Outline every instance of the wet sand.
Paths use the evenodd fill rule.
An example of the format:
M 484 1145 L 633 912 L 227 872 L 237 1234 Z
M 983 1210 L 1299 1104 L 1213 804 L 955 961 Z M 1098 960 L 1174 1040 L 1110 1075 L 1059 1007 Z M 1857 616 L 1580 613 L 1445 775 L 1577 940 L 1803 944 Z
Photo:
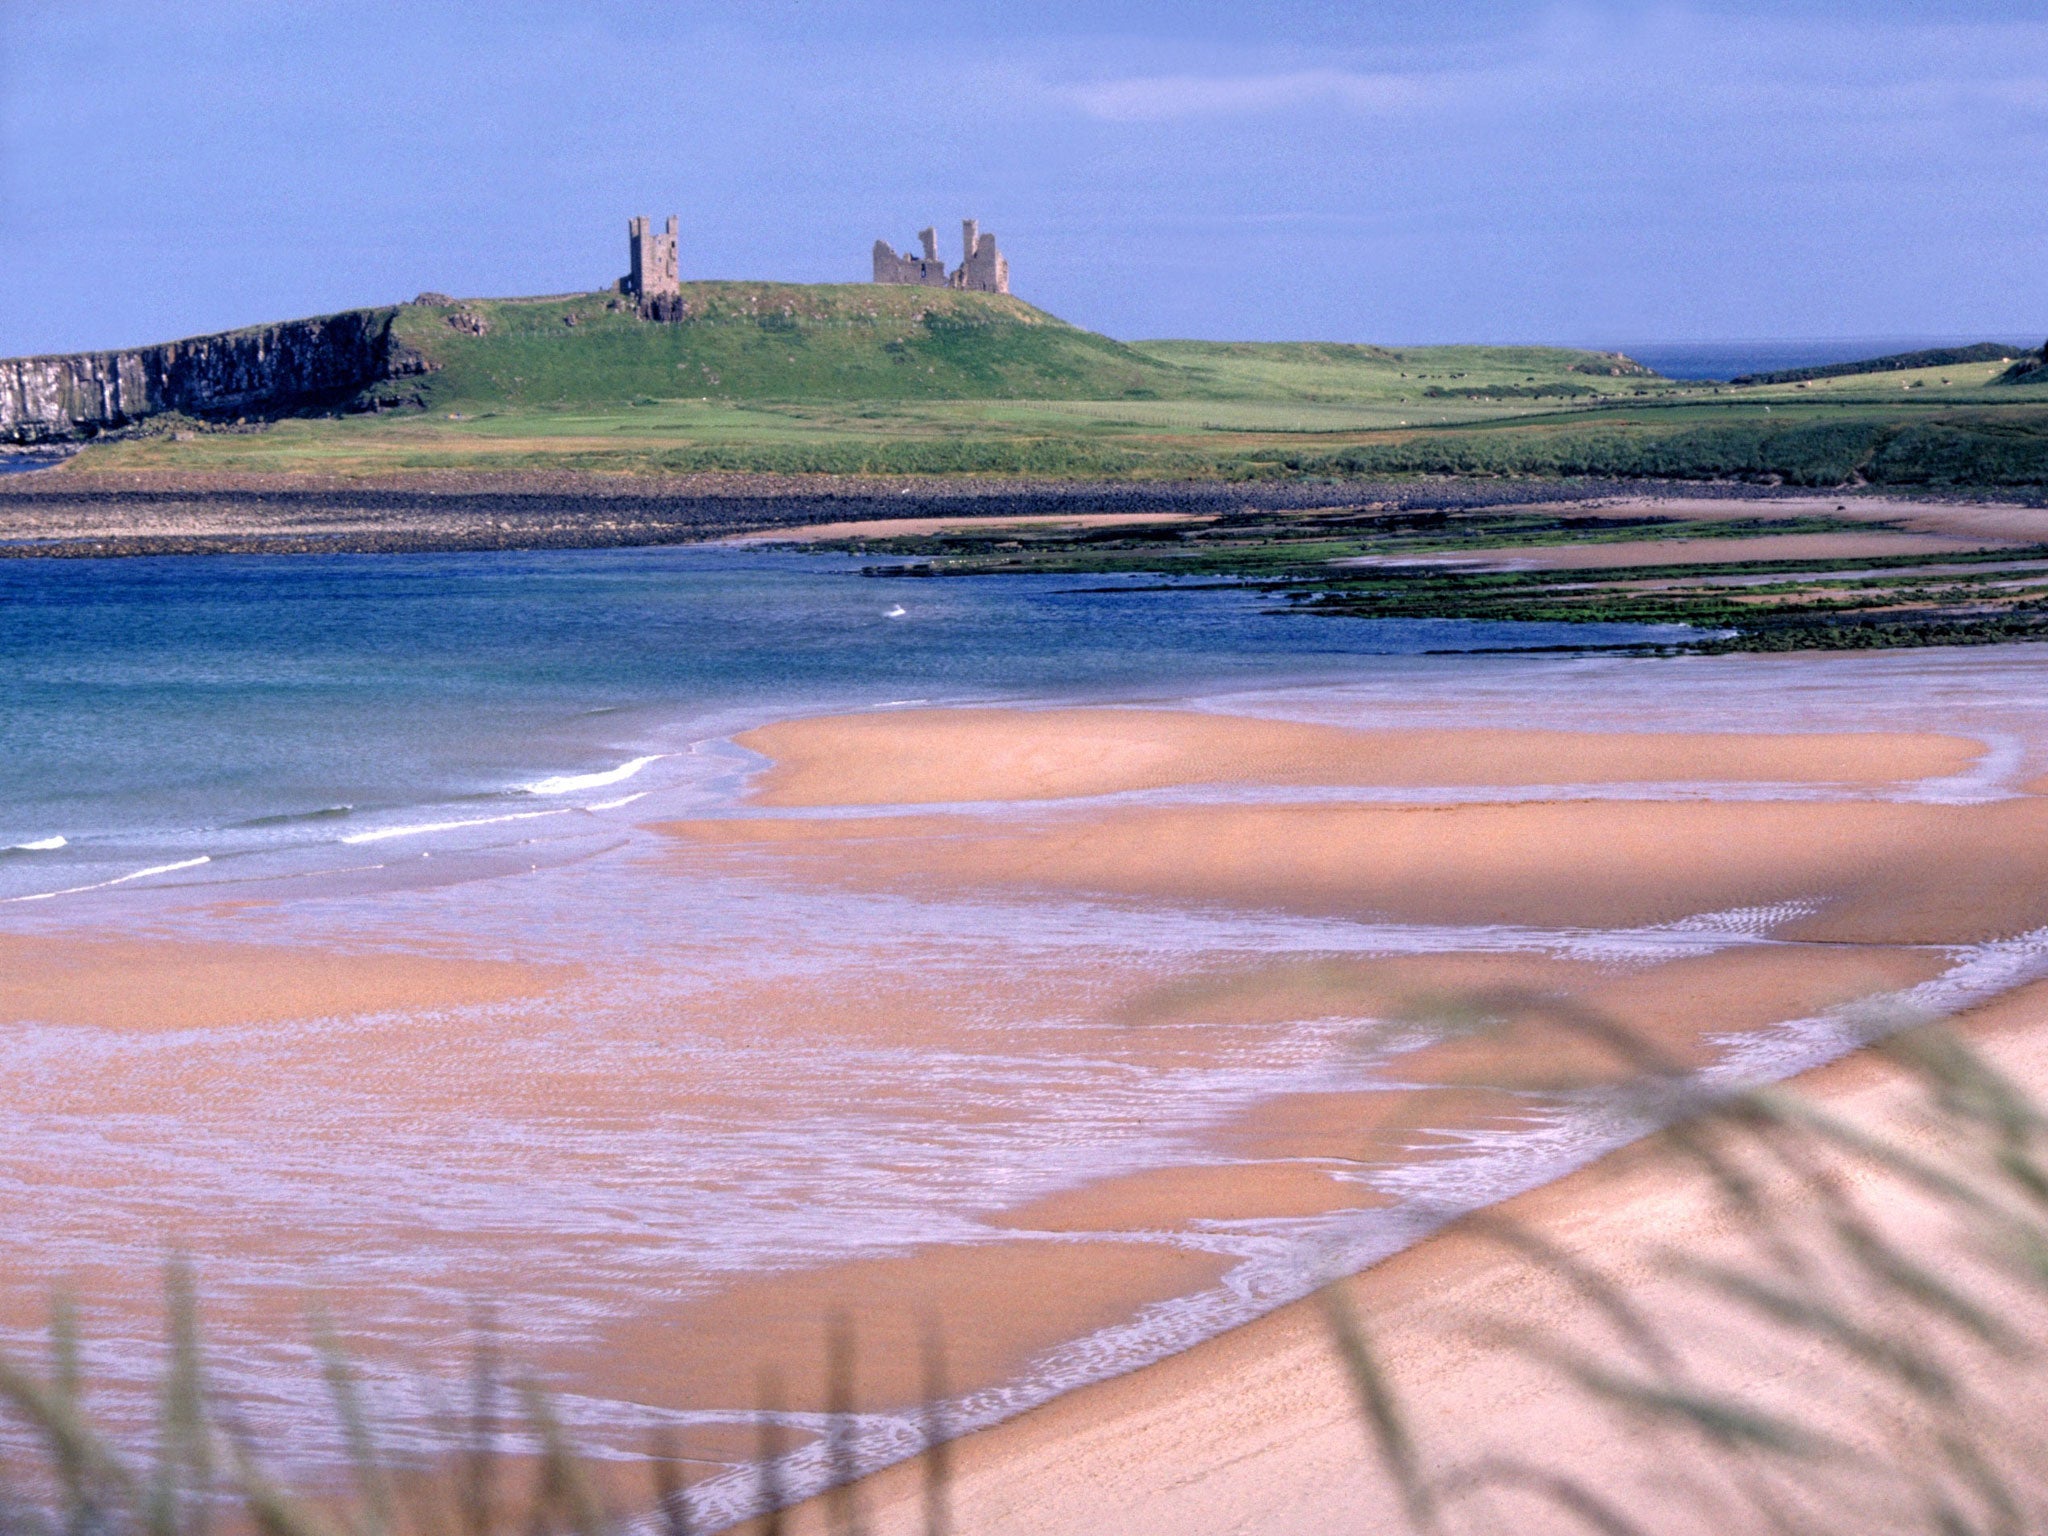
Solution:
M 683 1409 L 756 1402 L 770 1380 L 785 1407 L 814 1413 L 825 1406 L 824 1343 L 836 1320 L 858 1348 L 860 1406 L 870 1410 L 914 1407 L 922 1384 L 919 1334 L 929 1326 L 947 1341 L 950 1389 L 970 1393 L 999 1387 L 1048 1350 L 1215 1283 L 1230 1265 L 1176 1240 L 1210 1225 L 1323 1215 L 1385 1204 L 1370 1175 L 1461 1148 L 1472 1135 L 1528 1127 L 1556 1103 L 1555 1094 L 1640 1073 L 1643 1066 L 1602 1052 L 1548 1018 L 1527 1017 L 1481 1039 L 1395 1050 L 1384 1077 L 1396 1090 L 1275 1094 L 1200 1131 L 1192 1145 L 1209 1159 L 1110 1177 L 986 1213 L 972 1242 L 774 1276 L 741 1277 L 707 1297 L 639 1305 L 589 1346 L 550 1354 L 548 1364 L 568 1377 L 639 1402 Z M 1356 962 L 1313 982 L 1322 1008 L 1349 1016 L 1400 1012 L 1467 989 L 1512 987 L 1517 998 L 1597 1009 L 1677 1061 L 1699 1063 L 1717 1055 L 1714 1038 L 1924 982 L 1944 969 L 1940 957 L 1916 951 L 1750 948 L 1619 973 L 1610 965 L 1474 956 Z M 1257 964 L 1197 990 L 1181 984 L 1131 994 L 1128 983 L 1113 988 L 1112 1035 L 1097 1039 L 1129 1061 L 1205 1049 L 1189 1032 L 1220 1037 L 1259 1020 L 1298 1017 L 1300 976 Z M 860 1029 L 843 1001 L 828 1015 L 815 994 L 788 1014 L 787 1029 Z M 944 1031 L 927 1027 L 898 1037 L 927 1051 L 943 1048 Z M 1046 1235 L 1098 1238 L 1082 1243 L 1044 1241 Z
M 185 916 L 183 936 L 0 938 L 0 1024 L 31 1045 L 49 1026 L 90 1035 L 38 1061 L 38 1112 L 122 1128 L 105 1144 L 0 1145 L 0 1159 L 102 1325 L 145 1334 L 152 1303 L 132 1258 L 172 1231 L 201 1258 L 224 1334 L 289 1336 L 307 1288 L 318 1288 L 375 1360 L 458 1359 L 467 1296 L 505 1295 L 507 1348 L 546 1371 L 608 1454 L 631 1454 L 651 1417 L 684 1414 L 686 1450 L 712 1478 L 741 1451 L 736 1423 L 768 1396 L 799 1412 L 825 1406 L 825 1343 L 840 1318 L 857 1345 L 860 1406 L 901 1429 L 925 1384 L 919 1338 L 933 1327 L 948 1341 L 948 1385 L 997 1413 L 1157 1355 L 1258 1310 L 1284 1283 L 1259 1257 L 1394 1210 L 1415 1176 L 1565 1125 L 1576 1093 L 1656 1069 L 1708 1066 L 1786 1023 L 1946 977 L 1965 946 L 2048 924 L 2048 800 L 1918 804 L 1911 796 L 1980 767 L 1979 740 L 1935 732 L 1791 734 L 1351 730 L 1189 710 L 924 710 L 789 722 L 741 738 L 773 761 L 731 813 L 664 822 L 608 876 L 631 905 L 585 930 L 523 929 L 518 961 L 436 940 L 419 914 L 459 908 L 461 886 L 359 898 L 382 950 L 285 941 L 278 914 L 219 903 Z M 1075 1437 L 1081 1478 L 1115 1393 L 1163 1390 L 1112 1383 L 982 1439 L 1035 1480 L 1038 1425 Z M 1285 1319 L 1255 1325 L 1132 1380 L 1185 1384 L 1208 1358 L 1288 1360 L 1307 1391 L 1306 1335 Z M 30 1326 L 46 1274 L 0 1272 L 0 1327 Z M 1614 1020 L 1656 1054 L 1646 1061 L 1574 1027 L 1582 1012 Z M 138 1038 L 166 1025 L 190 1031 L 170 1053 Z M 1138 790 L 1158 804 L 1085 804 Z M 1124 1474 L 1145 1487 L 1168 1453 Z M 1459 1027 L 1477 997 L 1492 1027 Z
M 1393 1534 L 1414 1529 L 1361 1417 L 1322 1304 L 1303 1302 L 1141 1372 L 1085 1389 L 952 1447 L 948 1501 L 956 1530 L 990 1536 L 1024 1533 L 1318 1536 L 1335 1527 Z M 1338 1301 L 1364 1325 L 1430 1470 L 1494 1459 L 1573 1479 L 1628 1528 L 1703 1535 L 1754 1525 L 1686 1488 L 1671 1459 L 1698 1468 L 1698 1448 L 1652 1437 L 1638 1420 L 1594 1405 L 1551 1367 L 1503 1343 L 1504 1326 L 1624 1367 L 1627 1352 L 1598 1301 L 1548 1266 L 1466 1227 L 1456 1227 L 1337 1286 Z M 1869 1421 L 1837 1394 L 1848 1367 L 1809 1338 L 1767 1352 L 1754 1318 L 1685 1285 L 1655 1262 L 1674 1249 L 1700 1264 L 1754 1265 L 1755 1249 L 1700 1163 L 1660 1136 L 1504 1205 L 1499 1215 L 1567 1257 L 1613 1277 L 1640 1315 L 1709 1342 L 1705 1386 L 1739 1390 L 1753 1402 L 1835 1431 L 1880 1456 Z M 1865 1052 L 1801 1077 L 1792 1091 L 1859 1126 L 1927 1152 L 1926 1130 L 1912 1115 L 1922 1096 L 1900 1071 Z M 1829 1169 L 1851 1185 L 1884 1236 L 1949 1278 L 1978 1270 L 1960 1236 L 1906 1185 L 1835 1155 Z M 2048 1094 L 2048 987 L 2033 985 L 1963 1017 L 1961 1031 L 1990 1061 L 2037 1097 Z M 2007 1452 L 2048 1432 L 2048 1399 L 2023 1358 L 1983 1365 L 1967 1384 L 1996 1400 Z M 923 1530 L 923 1469 L 905 1464 L 868 1479 L 856 1493 L 869 1529 L 881 1534 Z M 1905 1495 L 1866 1470 L 1819 1517 L 1866 1529 L 1912 1529 Z M 1529 1480 L 1491 1507 L 1518 1532 L 1576 1532 L 1588 1526 Z M 823 1508 L 796 1510 L 787 1527 L 798 1534 L 825 1528 Z M 1857 1482 L 1875 1490 L 1877 1509 L 1850 1510 Z M 2007 1300 L 2038 1310 L 2038 1295 Z
M 945 1341 L 946 1382 L 952 1392 L 979 1392 L 1013 1379 L 1042 1353 L 1129 1319 L 1144 1307 L 1208 1288 L 1231 1267 L 1228 1260 L 1156 1242 L 1039 1240 L 993 1235 L 993 1242 L 920 1248 L 910 1254 L 748 1279 L 712 1296 L 665 1308 L 647 1307 L 623 1323 L 605 1327 L 580 1360 L 573 1352 L 550 1363 L 569 1376 L 602 1380 L 608 1392 L 660 1407 L 755 1406 L 772 1396 L 791 1411 L 817 1413 L 831 1406 L 826 1368 L 832 1329 L 843 1324 L 857 1356 L 852 1406 L 861 1411 L 915 1409 L 926 1387 L 921 1344 L 927 1329 Z
M 1466 805 L 1203 806 L 1041 814 L 1029 822 L 934 814 L 825 820 L 678 822 L 664 828 L 684 847 L 676 867 L 744 869 L 875 892 L 988 891 L 1233 907 L 1360 922 L 1639 928 L 1739 909 L 1778 909 L 1786 936 L 1810 941 L 1930 945 L 1978 943 L 2048 925 L 2048 889 L 2038 877 L 2048 854 L 2048 801 L 2031 798 L 1982 806 L 1839 802 L 1577 801 Z
M 1903 786 L 1967 770 L 1979 744 L 1941 735 L 1641 736 L 1538 732 L 1358 732 L 1183 711 L 909 711 L 788 723 L 743 738 L 774 761 L 755 784 L 755 819 L 669 823 L 678 872 L 737 865 L 765 878 L 896 894 L 1093 899 L 1457 926 L 1628 929 L 1742 909 L 1773 912 L 1778 942 L 1647 964 L 1461 952 L 1384 959 L 1260 961 L 1178 978 L 1128 1000 L 1120 1016 L 1136 1028 L 1326 1015 L 1391 1021 L 1354 1048 L 1385 1051 L 1382 1076 L 1399 1091 L 1278 1094 L 1209 1134 L 1212 1160 L 1121 1176 L 1033 1202 L 992 1219 L 1002 1228 L 1112 1233 L 1289 1213 L 1372 1207 L 1375 1174 L 1466 1151 L 1472 1140 L 1541 1124 L 1560 1092 L 1712 1063 L 1745 1034 L 1864 998 L 1901 993 L 1944 973 L 1960 949 L 2048 924 L 2035 873 L 2048 855 L 2048 805 L 2027 797 L 1957 805 L 1853 797 L 1857 786 Z M 964 1530 L 1092 1529 L 1114 1508 L 1118 1529 L 1325 1529 L 1334 1497 L 1324 1473 L 1367 1479 L 1346 1395 L 1333 1386 L 1318 1319 L 1299 1312 L 1247 1328 L 1125 1381 L 1094 1387 L 964 1446 Z M 1647 786 L 1642 800 L 1539 798 L 1523 804 L 1178 805 L 1033 809 L 1032 800 L 1209 786 L 1597 785 L 1606 780 Z M 1397 1294 L 1425 1313 L 1439 1288 L 1492 1298 L 1529 1283 L 1447 1239 L 1429 1247 L 1451 1259 L 1398 1258 L 1355 1282 L 1371 1298 Z M 1524 1203 L 1602 1222 L 1601 1172 L 1526 1198 Z M 1489 1392 L 1484 1357 L 1470 1350 L 1432 1394 Z M 1635 1234 L 1647 1205 L 1663 1220 L 1675 1198 L 1663 1187 L 1622 1201 L 1619 1228 Z M 1275 1458 L 1241 1488 L 1233 1481 L 1231 1435 Z M 1489 1029 L 1443 1035 L 1449 1007 L 1485 999 Z M 873 1482 L 894 1529 L 910 1518 L 901 1472 Z M 1195 1510 L 1171 1492 L 1221 1481 L 1229 1497 Z M 1614 1049 L 1579 1023 L 1590 1014 L 1626 1030 L 1631 1047 Z M 804 810 L 920 806 L 915 814 L 816 818 Z M 1398 1036 L 1402 1018 L 1429 1023 L 1434 1042 L 1410 1049 Z M 1716 786 L 1775 785 L 1762 799 L 1711 799 Z M 1321 1436 L 1298 1468 L 1281 1447 L 1296 1434 Z M 947 804 L 1006 802 L 1008 813 L 949 814 Z M 1416 1345 L 1406 1358 L 1425 1375 L 1438 1345 Z M 1250 1373 L 1252 1404 L 1235 1403 L 1235 1372 Z M 1296 1512 L 1281 1484 L 1314 1491 Z M 1808 783 L 1853 792 L 1798 797 Z
M 1888 733 L 1830 734 L 1597 733 L 1526 730 L 1363 730 L 1187 711 L 1108 709 L 902 709 L 783 722 L 745 733 L 735 740 L 773 760 L 749 798 L 774 807 L 876 805 L 1054 799 L 1202 784 L 1377 787 L 1510 786 L 1670 782 L 1887 783 L 1960 774 L 1983 754 L 1982 744 L 1968 738 Z
M 726 543 L 798 543 L 877 538 L 922 537 L 959 531 L 985 531 L 1008 528 L 1043 530 L 1166 525 L 1213 520 L 1213 514 L 1172 512 L 1083 513 L 1068 514 L 938 518 L 899 518 L 813 523 L 789 528 L 730 536 Z
M 0 935 L 0 1022 L 34 1021 L 119 1030 L 168 1030 L 258 1024 L 503 1002 L 544 993 L 574 974 L 571 968 L 528 965 L 499 960 L 408 954 L 342 954 L 274 944 L 116 941 Z

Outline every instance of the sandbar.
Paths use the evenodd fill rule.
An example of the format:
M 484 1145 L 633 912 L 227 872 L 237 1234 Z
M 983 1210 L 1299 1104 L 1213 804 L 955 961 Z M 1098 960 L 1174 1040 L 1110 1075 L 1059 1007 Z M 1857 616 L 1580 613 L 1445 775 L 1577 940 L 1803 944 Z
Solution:
M 32 1022 L 129 1030 L 202 1028 L 505 1001 L 543 993 L 570 974 L 570 968 L 499 960 L 398 953 L 346 953 L 282 944 L 0 935 L 0 1023 Z
M 1753 497 L 1713 497 L 1681 494 L 1673 495 L 1631 495 L 1585 503 L 1558 501 L 1557 510 L 1569 509 L 1574 515 L 1632 517 L 1645 516 L 1720 521 L 1735 517 L 1826 517 L 1839 521 L 1882 524 L 1887 528 L 1976 541 L 1979 547 L 2048 542 L 2048 507 L 1972 500 L 1942 501 L 1883 495 L 1829 495 Z
M 795 527 L 731 535 L 724 543 L 802 543 L 856 539 L 879 539 L 934 536 L 960 532 L 981 532 L 1011 528 L 1047 529 L 1166 525 L 1213 520 L 1214 515 L 1189 512 L 1124 512 L 952 517 L 919 517 L 822 522 Z
M 1241 908 L 1370 922 L 1608 927 L 1664 924 L 1735 909 L 1779 909 L 1785 938 L 1880 944 L 1975 944 L 2048 926 L 2048 801 L 2027 798 L 1977 805 L 1813 801 L 1540 801 L 1509 804 L 1182 806 L 1039 812 L 1027 820 L 936 814 L 818 820 L 724 820 L 669 823 L 682 867 L 705 857 L 850 888 L 920 893 L 973 890 Z
M 1011 1380 L 1036 1354 L 1134 1316 L 1143 1306 L 1201 1289 L 1219 1279 L 1229 1261 L 1160 1241 L 1072 1240 L 993 1234 L 991 1242 L 928 1246 L 904 1255 L 749 1277 L 709 1296 L 647 1307 L 633 1318 L 605 1326 L 591 1348 L 566 1351 L 551 1363 L 574 1376 L 597 1376 L 611 1393 L 664 1408 L 756 1406 L 768 1381 L 790 1409 L 815 1412 L 825 1409 L 828 1331 L 843 1321 L 857 1350 L 856 1403 L 873 1410 L 917 1405 L 925 1385 L 921 1343 L 927 1327 L 944 1338 L 946 1381 L 956 1393 L 982 1390 Z
M 1982 755 L 1982 744 L 1962 737 L 1920 733 L 1781 734 L 1580 732 L 1489 729 L 1361 729 L 1189 711 L 1116 708 L 1031 710 L 962 708 L 909 710 L 807 718 L 750 730 L 735 740 L 773 760 L 751 789 L 754 803 L 769 806 L 924 804 L 1069 798 L 1186 785 L 1241 784 L 1411 787 L 1656 782 L 1890 783 L 1957 774 Z

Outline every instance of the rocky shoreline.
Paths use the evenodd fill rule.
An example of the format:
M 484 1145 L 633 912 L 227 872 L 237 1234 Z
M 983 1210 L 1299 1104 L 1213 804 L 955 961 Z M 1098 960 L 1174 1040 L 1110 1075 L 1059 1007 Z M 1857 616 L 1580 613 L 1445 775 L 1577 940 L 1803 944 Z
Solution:
M 322 481 L 293 476 L 195 474 L 101 476 L 57 468 L 0 477 L 0 558 L 223 554 L 373 553 L 623 547 L 683 543 L 828 521 L 1153 512 L 1216 514 L 1239 511 L 1355 507 L 1390 513 L 1578 502 L 1676 492 L 1678 488 L 1609 481 L 1425 480 L 1262 483 L 1097 483 L 918 477 L 857 477 L 709 474 L 631 479 L 565 473 L 519 474 L 430 473 L 385 481 Z M 1683 496 L 1756 500 L 1771 494 L 1754 486 L 1688 487 Z

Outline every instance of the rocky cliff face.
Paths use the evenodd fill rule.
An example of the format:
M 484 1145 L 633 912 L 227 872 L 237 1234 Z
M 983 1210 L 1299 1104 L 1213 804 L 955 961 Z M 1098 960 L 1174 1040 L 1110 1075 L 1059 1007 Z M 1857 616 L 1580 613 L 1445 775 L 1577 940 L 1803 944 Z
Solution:
M 425 360 L 392 338 L 394 309 L 352 311 L 123 351 L 0 360 L 0 441 L 22 444 L 71 440 L 125 426 L 159 412 L 174 411 L 197 417 L 272 416 L 340 404 L 381 380 L 426 372 Z

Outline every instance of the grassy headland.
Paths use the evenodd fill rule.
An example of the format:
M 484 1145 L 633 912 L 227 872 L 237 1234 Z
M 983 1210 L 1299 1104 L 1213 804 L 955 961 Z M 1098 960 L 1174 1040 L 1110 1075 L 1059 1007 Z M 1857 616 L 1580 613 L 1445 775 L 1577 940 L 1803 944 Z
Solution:
M 686 284 L 679 319 L 652 322 L 608 292 L 522 300 L 447 300 L 399 306 L 391 340 L 421 371 L 375 384 L 340 413 L 228 424 L 158 418 L 133 435 L 88 448 L 75 469 L 375 475 L 434 469 L 627 472 L 1017 473 L 1128 478 L 1244 478 L 1294 475 L 1287 461 L 1304 439 L 1333 450 L 1419 429 L 1471 425 L 1663 392 L 1673 387 L 1617 355 L 1534 347 L 1393 348 L 1308 344 L 1124 343 L 1072 326 L 1015 298 L 927 289 L 729 282 Z
M 1102 479 L 1317 479 L 1419 474 L 1771 481 L 1798 485 L 2025 486 L 2048 484 L 2048 374 L 2007 376 L 2021 349 L 1990 347 L 1885 362 L 1882 370 L 1724 384 L 1667 381 L 1619 354 L 1541 347 L 1390 347 L 1309 343 L 1115 342 L 1009 297 L 889 286 L 725 282 L 685 284 L 679 318 L 652 322 L 606 291 L 536 299 L 436 301 L 399 306 L 391 337 L 423 371 L 377 383 L 340 414 L 229 424 L 157 419 L 133 436 L 88 447 L 73 469 L 374 477 L 437 471 L 676 473 L 983 474 Z

